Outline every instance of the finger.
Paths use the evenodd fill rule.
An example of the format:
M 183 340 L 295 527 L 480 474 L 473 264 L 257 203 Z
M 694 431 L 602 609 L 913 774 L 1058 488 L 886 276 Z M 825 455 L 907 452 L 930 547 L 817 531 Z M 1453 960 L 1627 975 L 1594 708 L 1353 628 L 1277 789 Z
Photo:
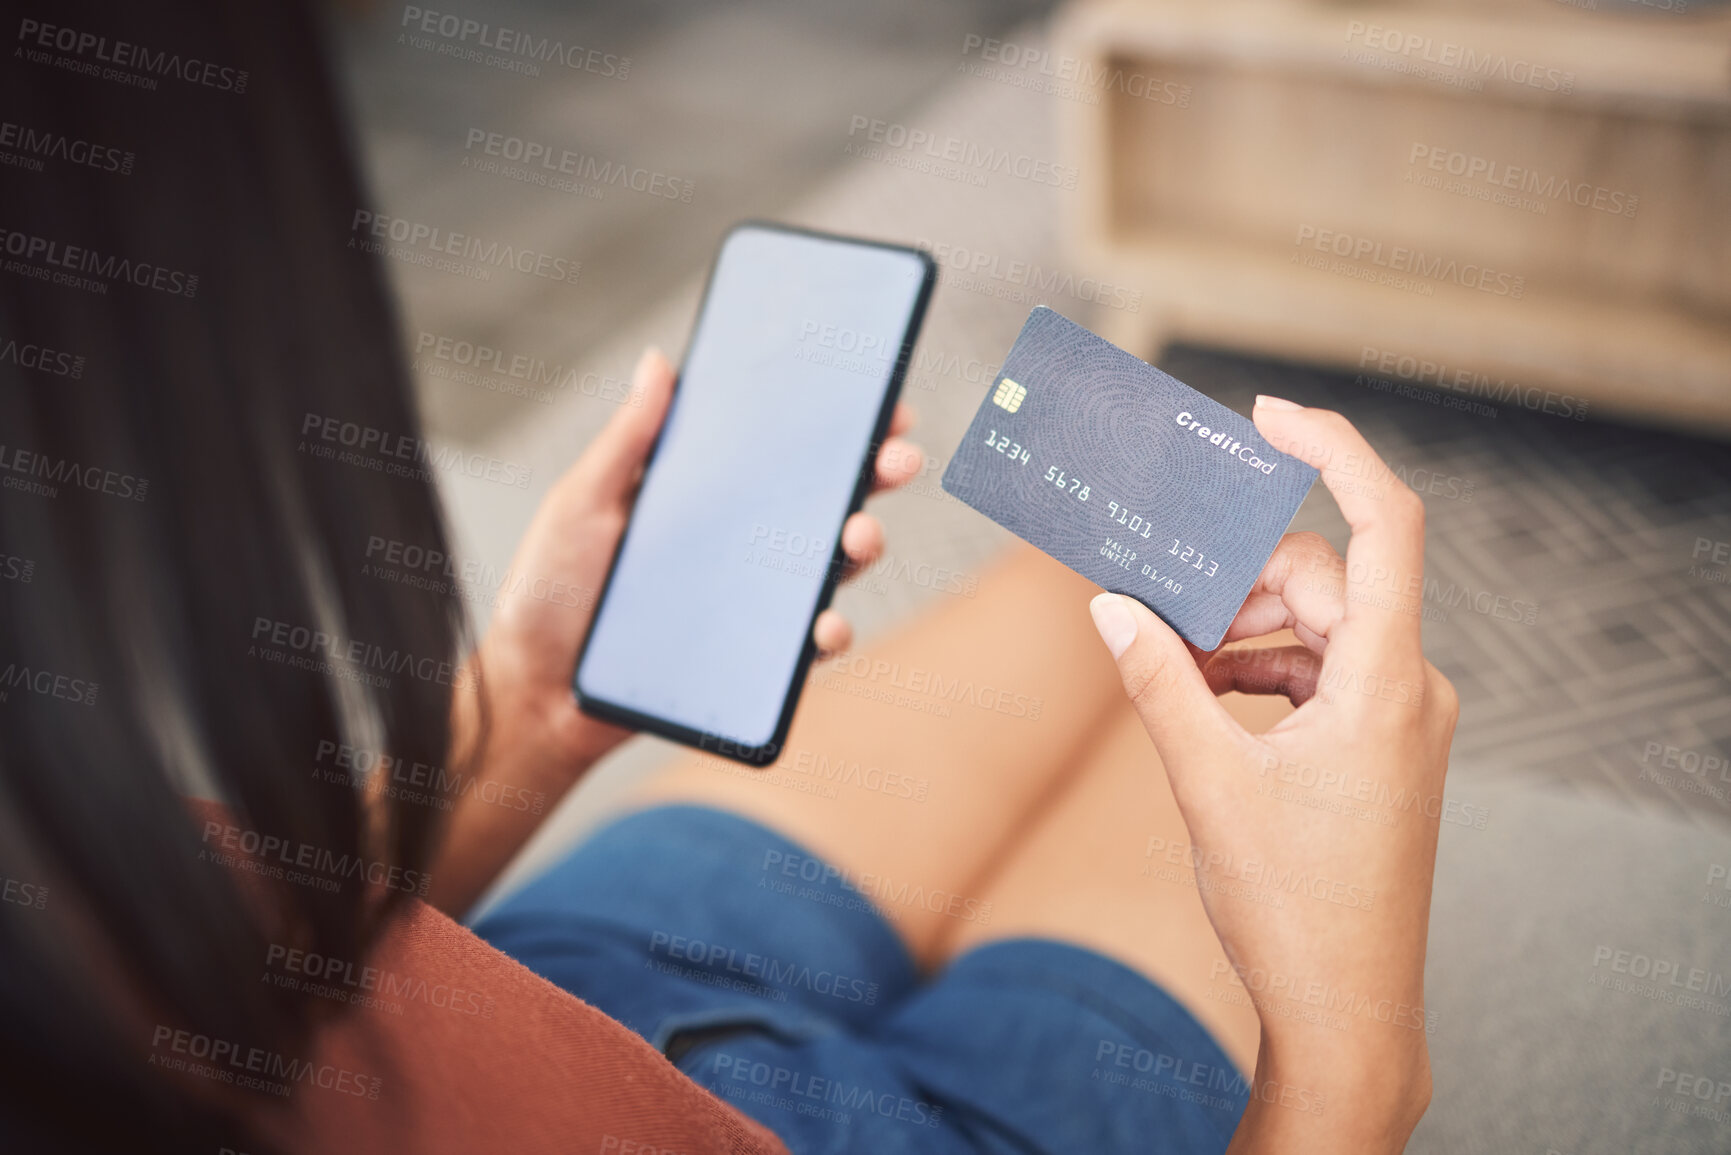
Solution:
M 853 633 L 851 625 L 839 612 L 833 609 L 826 609 L 818 615 L 813 627 L 813 639 L 821 655 L 828 655 L 848 649 L 852 645 Z
M 1176 776 L 1190 765 L 1206 766 L 1219 758 L 1223 744 L 1236 749 L 1249 736 L 1223 709 L 1184 642 L 1166 624 L 1134 599 L 1106 592 L 1093 598 L 1089 608 L 1102 638 L 1117 663 L 1125 689 L 1170 772 Z
M 851 515 L 844 524 L 841 536 L 842 549 L 847 559 L 846 576 L 850 576 L 859 569 L 870 565 L 877 561 L 884 549 L 885 537 L 881 523 L 872 515 L 861 512 Z
M 1213 693 L 1219 695 L 1234 691 L 1249 694 L 1286 696 L 1295 706 L 1300 706 L 1314 696 L 1323 661 L 1314 652 L 1302 646 L 1227 649 L 1216 653 L 1202 669 L 1203 676 Z
M 924 453 L 918 445 L 897 437 L 891 437 L 882 444 L 876 459 L 872 489 L 875 493 L 894 489 L 905 484 L 919 474 L 924 464 Z
M 909 432 L 915 425 L 917 421 L 917 414 L 915 409 L 906 402 L 898 401 L 893 411 L 889 431 L 890 436 L 894 437 Z
M 1323 653 L 1328 643 L 1327 635 L 1318 633 L 1301 620 L 1297 620 L 1289 607 L 1276 595 L 1265 593 L 1251 595 L 1239 612 L 1222 643 L 1266 636 L 1290 628 L 1303 644 L 1318 654 Z
M 640 357 L 632 373 L 632 400 L 619 409 L 586 449 L 572 473 L 581 475 L 590 495 L 601 504 L 619 503 L 628 498 L 665 418 L 675 379 L 674 367 L 658 349 L 650 347 Z
M 1404 658 L 1417 658 L 1420 637 L 1418 605 L 1422 592 L 1424 509 L 1421 499 L 1393 474 L 1348 420 L 1334 411 L 1304 408 L 1277 398 L 1258 397 L 1253 416 L 1259 430 L 1278 448 L 1316 467 L 1352 531 L 1345 560 L 1347 598 L 1341 623 L 1356 641 L 1352 658 L 1366 658 L 1395 646 Z
M 1319 534 L 1306 531 L 1284 535 L 1224 637 L 1223 643 L 1262 635 L 1292 628 L 1304 644 L 1321 653 L 1330 632 L 1345 613 L 1344 561 L 1330 543 Z

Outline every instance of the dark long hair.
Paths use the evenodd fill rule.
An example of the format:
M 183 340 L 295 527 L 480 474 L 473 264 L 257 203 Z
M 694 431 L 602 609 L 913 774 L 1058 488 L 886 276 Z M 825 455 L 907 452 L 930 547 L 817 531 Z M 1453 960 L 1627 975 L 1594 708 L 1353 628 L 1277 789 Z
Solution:
M 0 1149 L 11 1151 L 256 1149 L 255 1103 L 246 1092 L 163 1070 L 165 1029 L 300 1058 L 316 1025 L 313 1001 L 261 980 L 267 949 L 285 943 L 341 959 L 361 958 L 412 886 L 292 885 L 222 867 L 280 846 L 311 847 L 318 862 L 388 862 L 411 881 L 425 870 L 438 833 L 432 810 L 382 801 L 369 808 L 359 779 L 318 758 L 328 742 L 442 765 L 450 740 L 450 679 L 426 673 L 458 658 L 466 643 L 458 599 L 389 585 L 362 573 L 369 538 L 445 548 L 436 491 L 416 463 L 419 423 L 378 264 L 349 245 L 354 214 L 365 205 L 325 59 L 318 17 L 291 0 L 104 3 L 34 0 L 15 16 L 0 85 L 0 520 Z M 226 806 L 218 835 L 188 807 L 189 794 Z

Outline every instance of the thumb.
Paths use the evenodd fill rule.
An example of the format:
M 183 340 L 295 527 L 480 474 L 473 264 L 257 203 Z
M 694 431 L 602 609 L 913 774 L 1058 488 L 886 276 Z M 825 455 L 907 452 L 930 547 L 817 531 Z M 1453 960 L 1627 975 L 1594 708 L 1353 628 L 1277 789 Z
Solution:
M 1220 704 L 1183 640 L 1164 622 L 1133 598 L 1104 592 L 1093 599 L 1089 607 L 1099 633 L 1117 663 L 1125 689 L 1168 769 L 1183 765 L 1226 744 L 1236 746 L 1246 733 Z
M 581 474 L 594 496 L 604 503 L 620 501 L 628 495 L 664 421 L 672 394 L 675 375 L 672 365 L 660 351 L 652 347 L 643 352 L 632 374 L 630 396 L 591 442 L 573 472 Z

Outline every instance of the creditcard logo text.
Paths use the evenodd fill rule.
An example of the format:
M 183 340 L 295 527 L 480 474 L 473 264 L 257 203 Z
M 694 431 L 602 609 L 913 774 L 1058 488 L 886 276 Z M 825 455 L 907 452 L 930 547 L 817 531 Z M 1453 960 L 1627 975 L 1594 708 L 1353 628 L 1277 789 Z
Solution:
M 1215 431 L 1202 424 L 1187 410 L 1176 415 L 1175 421 L 1178 426 L 1194 431 L 1199 437 L 1229 453 L 1265 475 L 1273 474 L 1278 462 L 1262 460 L 1255 452 L 1252 447 L 1232 438 L 1225 431 Z

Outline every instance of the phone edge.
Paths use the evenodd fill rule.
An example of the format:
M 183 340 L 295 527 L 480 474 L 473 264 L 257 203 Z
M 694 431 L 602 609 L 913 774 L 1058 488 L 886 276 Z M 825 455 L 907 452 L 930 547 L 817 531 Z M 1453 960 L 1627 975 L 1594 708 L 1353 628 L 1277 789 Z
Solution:
M 629 525 L 629 516 L 615 546 L 585 636 L 575 658 L 569 682 L 578 710 L 596 719 L 658 736 L 758 768 L 773 762 L 781 753 L 817 651 L 812 634 L 817 617 L 831 605 L 846 559 L 839 533 L 819 596 L 805 630 L 804 639 L 771 739 L 759 746 L 746 746 L 718 735 L 642 713 L 584 693 L 579 686 L 579 672 L 612 583 Z M 904 252 L 919 259 L 923 271 L 921 285 L 909 314 L 900 349 L 842 524 L 862 508 L 872 486 L 875 457 L 886 437 L 936 285 L 939 265 L 929 252 L 916 246 L 863 238 L 748 217 L 733 224 L 721 238 L 706 276 L 691 334 L 695 335 L 708 303 L 713 280 L 728 239 L 743 229 L 762 229 Z M 644 462 L 645 475 L 660 451 L 663 424 Z M 684 356 L 673 385 L 675 399 L 684 376 Z

